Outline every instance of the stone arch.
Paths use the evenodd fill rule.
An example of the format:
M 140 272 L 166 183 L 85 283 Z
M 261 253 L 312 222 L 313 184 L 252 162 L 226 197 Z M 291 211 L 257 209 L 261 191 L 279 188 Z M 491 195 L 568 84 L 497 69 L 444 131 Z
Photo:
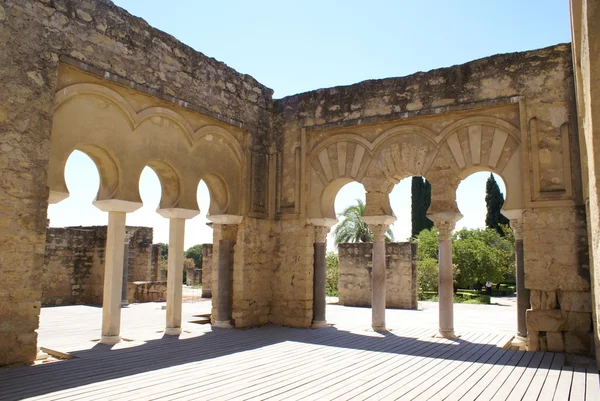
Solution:
M 371 168 L 378 168 L 384 177 L 395 184 L 407 177 L 414 176 L 426 176 L 429 169 L 438 152 L 438 148 L 434 140 L 434 133 L 424 128 L 410 125 L 406 125 L 393 128 L 387 131 L 377 138 L 374 160 L 376 161 Z
M 334 201 L 338 191 L 346 184 L 353 181 L 361 182 L 366 173 L 372 158 L 372 145 L 364 139 L 352 134 L 342 134 L 321 143 L 313 149 L 309 158 L 310 171 L 309 218 L 317 218 L 322 217 L 335 219 Z
M 180 207 L 182 192 L 182 186 L 180 176 L 179 174 L 172 165 L 165 161 L 159 160 L 150 160 L 147 164 L 156 174 L 158 176 L 161 186 L 161 199 L 159 204 L 159 208 L 162 209 L 176 208 Z
M 217 174 L 211 173 L 206 173 L 201 176 L 201 180 L 205 182 L 210 194 L 210 198 L 209 215 L 238 214 L 241 212 L 236 208 L 230 208 L 230 202 L 231 198 L 229 189 L 224 179 Z
M 519 209 L 523 207 L 523 179 L 520 134 L 518 128 L 507 122 L 498 118 L 483 116 L 476 116 L 462 119 L 448 126 L 436 139 L 440 146 L 440 153 L 460 182 L 473 173 L 481 171 L 488 171 L 500 175 L 506 185 L 506 192 L 505 209 Z
M 136 128 L 137 122 L 137 114 L 131 105 L 118 93 L 102 85 L 84 83 L 86 84 L 75 84 L 58 91 L 55 97 L 55 106 L 54 111 L 55 113 L 63 106 L 72 100 L 80 96 L 91 95 L 111 103 L 117 107 L 122 113 L 129 123 L 131 131 Z
M 202 140 L 209 141 L 213 141 L 214 139 L 213 135 L 220 137 L 220 142 L 227 145 L 232 150 L 240 164 L 243 164 L 244 156 L 244 152 L 240 144 L 234 136 L 227 130 L 218 126 L 210 125 L 208 126 L 204 126 L 193 133 L 193 147 L 195 148 L 202 145 Z
M 100 177 L 100 184 L 96 200 L 101 200 L 112 199 L 117 192 L 121 181 L 121 170 L 116 159 L 110 152 L 99 145 L 91 144 L 83 144 L 75 147 L 66 153 L 66 157 L 56 158 L 51 158 L 48 171 L 48 185 L 50 189 L 50 194 L 49 203 L 57 203 L 69 197 L 69 193 L 65 179 L 65 168 L 67 160 L 74 150 L 78 150 L 86 154 L 95 164 Z
M 136 115 L 135 128 L 139 127 L 144 121 L 149 120 L 155 123 L 160 123 L 162 118 L 172 122 L 178 126 L 185 137 L 187 143 L 190 148 L 193 144 L 193 130 L 189 123 L 180 115 L 172 110 L 161 107 L 152 107 L 142 111 Z

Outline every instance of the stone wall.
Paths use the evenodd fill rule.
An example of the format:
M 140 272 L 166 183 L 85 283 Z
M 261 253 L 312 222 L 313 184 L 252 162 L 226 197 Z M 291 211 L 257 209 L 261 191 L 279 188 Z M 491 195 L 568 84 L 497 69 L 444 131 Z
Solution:
M 48 228 L 47 233 L 45 257 L 40 281 L 42 288 L 42 296 L 41 301 L 43 305 L 57 305 L 80 304 L 101 305 L 103 290 L 104 266 L 104 255 L 106 239 L 106 226 L 89 227 Z
M 202 298 L 212 298 L 212 291 L 213 263 L 213 244 L 202 244 L 202 272 L 201 276 L 202 280 Z
M 531 309 L 527 311 L 527 327 L 529 339 L 529 350 L 534 350 L 593 355 L 592 308 L 590 289 L 590 277 L 585 210 L 583 206 L 572 208 L 551 208 L 529 209 L 525 211 L 523 228 L 525 268 L 525 286 L 530 289 Z
M 338 245 L 339 265 L 339 277 L 338 281 L 339 297 L 339 304 L 347 306 L 354 306 L 371 307 L 371 299 L 372 243 L 345 243 Z M 408 243 L 386 243 L 386 308 L 417 309 L 417 254 L 416 244 Z
M 107 226 L 94 226 L 87 227 L 48 228 L 47 232 L 46 251 L 41 280 L 42 290 L 42 296 L 41 300 L 43 305 L 58 305 L 79 304 L 102 305 L 104 278 L 104 257 Z M 158 253 L 152 253 L 153 228 L 145 227 L 126 227 L 127 237 L 129 244 L 128 274 L 130 283 L 148 280 L 157 273 L 151 268 L 159 265 L 154 258 L 158 258 Z
M 192 267 L 187 267 L 185 271 L 186 273 L 186 285 L 189 286 L 194 286 L 201 285 L 202 281 L 202 269 L 199 269 L 194 266 Z
M 128 293 L 127 297 L 129 303 L 160 302 L 166 301 L 167 287 L 167 283 L 163 281 L 162 282 L 150 281 L 137 281 L 133 282 L 128 282 Z
M 35 357 L 41 293 L 40 275 L 44 259 L 46 212 L 48 203 L 47 170 L 50 153 L 50 139 L 53 111 L 60 63 L 72 65 L 88 74 L 149 94 L 168 103 L 200 112 L 216 120 L 245 129 L 253 139 L 254 147 L 268 146 L 272 92 L 248 75 L 240 74 L 225 65 L 196 51 L 106 0 L 57 0 L 51 1 L 29 0 L 1 0 L 0 5 L 0 41 L 3 55 L 0 59 L 0 146 L 2 150 L 0 161 L 0 235 L 3 245 L 0 255 L 0 280 L 4 285 L 0 292 L 0 334 L 5 340 L 0 345 L 0 365 L 32 361 Z

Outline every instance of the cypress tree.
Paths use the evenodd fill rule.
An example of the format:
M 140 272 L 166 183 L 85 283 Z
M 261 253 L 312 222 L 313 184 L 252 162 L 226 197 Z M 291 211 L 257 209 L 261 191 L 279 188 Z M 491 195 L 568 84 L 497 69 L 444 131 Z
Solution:
M 423 230 L 433 228 L 433 222 L 427 218 L 426 213 L 431 203 L 431 184 L 421 177 L 412 177 L 411 186 L 411 222 L 412 224 L 411 235 L 414 239 Z
M 487 210 L 486 219 L 486 227 L 495 229 L 500 235 L 504 235 L 500 224 L 509 225 L 509 220 L 500 212 L 504 202 L 504 197 L 499 188 L 492 174 L 491 174 L 486 183 L 486 196 L 485 198 Z

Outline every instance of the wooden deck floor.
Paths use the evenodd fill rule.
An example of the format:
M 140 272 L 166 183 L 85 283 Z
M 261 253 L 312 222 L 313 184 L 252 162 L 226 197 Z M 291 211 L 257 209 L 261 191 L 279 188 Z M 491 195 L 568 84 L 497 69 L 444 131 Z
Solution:
M 270 326 L 247 330 L 212 329 L 208 326 L 189 323 L 195 313 L 206 312 L 209 303 L 184 304 L 185 331 L 179 338 L 163 336 L 164 312 L 158 304 L 137 305 L 123 310 L 123 335 L 131 340 L 112 347 L 91 341 L 99 337 L 100 308 L 77 306 L 43 309 L 40 331 L 40 345 L 72 353 L 75 359 L 27 367 L 0 369 L 0 399 L 79 400 L 129 400 L 288 399 L 327 400 L 331 399 L 506 400 L 599 400 L 600 394 L 597 370 L 566 366 L 564 354 L 512 351 L 501 348 L 511 337 L 507 332 L 474 330 L 462 333 L 457 341 L 434 338 L 432 328 L 419 326 L 419 311 L 390 311 L 387 315 L 391 332 L 383 336 L 368 330 L 368 309 L 328 306 L 328 313 L 335 326 L 317 330 L 296 329 Z

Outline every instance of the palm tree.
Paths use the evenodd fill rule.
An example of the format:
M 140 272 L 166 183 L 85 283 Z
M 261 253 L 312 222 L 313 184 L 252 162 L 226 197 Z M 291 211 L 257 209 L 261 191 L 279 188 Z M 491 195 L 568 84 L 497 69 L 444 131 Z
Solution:
M 365 205 L 363 201 L 357 198 L 357 204 L 348 207 L 339 214 L 338 217 L 343 217 L 343 220 L 338 224 L 333 233 L 335 245 L 348 242 L 373 242 L 373 234 L 366 223 L 359 218 L 364 214 L 365 209 Z M 390 229 L 386 232 L 385 239 L 386 242 L 393 242 L 394 238 L 392 230 Z

